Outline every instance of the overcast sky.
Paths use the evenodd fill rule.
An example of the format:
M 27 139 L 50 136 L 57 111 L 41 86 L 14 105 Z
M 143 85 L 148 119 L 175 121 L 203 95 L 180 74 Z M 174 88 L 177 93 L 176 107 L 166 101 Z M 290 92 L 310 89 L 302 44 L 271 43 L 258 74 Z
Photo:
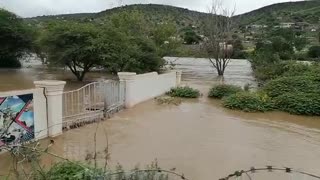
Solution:
M 206 12 L 212 0 L 0 0 L 0 7 L 6 9 L 15 13 L 23 17 L 30 17 L 44 15 L 65 14 L 69 13 L 92 12 L 98 12 L 103 10 L 112 8 L 120 5 L 129 4 L 147 3 L 162 4 L 177 6 L 199 11 Z M 233 7 L 236 5 L 237 12 L 235 13 L 240 14 L 246 12 L 268 5 L 275 3 L 284 2 L 288 2 L 289 0 L 223 0 L 225 5 L 226 6 Z M 298 0 L 290 0 L 292 1 L 296 1 Z

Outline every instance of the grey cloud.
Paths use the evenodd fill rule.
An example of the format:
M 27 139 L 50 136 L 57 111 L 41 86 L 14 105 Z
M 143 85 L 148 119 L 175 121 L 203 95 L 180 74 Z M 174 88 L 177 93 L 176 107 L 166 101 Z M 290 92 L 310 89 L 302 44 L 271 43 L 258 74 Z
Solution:
M 64 14 L 69 13 L 97 12 L 114 7 L 121 5 L 128 4 L 147 3 L 164 4 L 187 8 L 190 9 L 205 12 L 210 4 L 211 0 L 146 0 L 0 0 L 0 7 L 16 13 L 17 14 L 23 17 L 30 17 L 42 15 Z M 243 13 L 267 5 L 279 2 L 289 1 L 287 0 L 224 0 L 225 5 L 231 8 L 236 5 L 237 14 Z

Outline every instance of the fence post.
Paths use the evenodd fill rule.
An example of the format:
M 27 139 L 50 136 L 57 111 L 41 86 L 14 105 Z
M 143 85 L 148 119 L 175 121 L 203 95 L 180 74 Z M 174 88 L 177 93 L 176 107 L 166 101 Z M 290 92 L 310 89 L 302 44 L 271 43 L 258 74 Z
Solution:
M 134 104 L 134 94 L 133 89 L 136 73 L 128 72 L 119 72 L 118 75 L 120 82 L 122 82 L 124 84 L 125 88 L 125 93 L 124 91 L 125 99 L 125 107 L 128 108 L 132 107 Z
M 176 71 L 176 86 L 178 86 L 182 83 L 181 82 L 182 71 Z
M 48 136 L 53 137 L 62 134 L 62 116 L 63 118 L 62 109 L 63 105 L 62 100 L 63 90 L 66 83 L 65 81 L 45 80 L 43 81 L 35 81 L 34 83 L 37 88 L 44 88 L 44 92 L 46 97 L 47 102 L 46 104 L 47 112 Z

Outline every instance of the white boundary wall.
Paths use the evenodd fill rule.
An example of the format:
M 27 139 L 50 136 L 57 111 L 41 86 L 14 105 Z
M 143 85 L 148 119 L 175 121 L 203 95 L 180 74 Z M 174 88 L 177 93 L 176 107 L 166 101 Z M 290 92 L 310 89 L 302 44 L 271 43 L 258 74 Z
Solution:
M 123 72 L 118 73 L 120 81 L 124 81 L 126 85 L 125 94 L 125 104 L 126 108 L 129 108 L 144 101 L 148 100 L 161 95 L 168 91 L 173 87 L 179 86 L 181 79 L 181 72 L 172 72 L 164 74 L 160 74 L 160 75 L 156 72 L 149 73 L 138 75 L 135 74 L 137 73 Z
M 16 91 L 0 92 L 0 97 L 16 96 L 19 95 L 33 94 L 34 127 L 35 139 L 42 139 L 48 137 L 53 137 L 62 134 L 62 97 L 65 81 L 60 81 L 49 80 L 45 81 L 34 81 L 36 88 L 34 89 Z M 161 95 L 170 90 L 170 89 L 179 85 L 181 80 L 181 71 L 176 72 L 171 72 L 163 74 L 159 74 L 155 72 L 138 75 L 136 73 L 124 72 L 118 72 L 119 80 L 125 83 L 125 107 L 129 108 L 144 101 L 148 100 Z

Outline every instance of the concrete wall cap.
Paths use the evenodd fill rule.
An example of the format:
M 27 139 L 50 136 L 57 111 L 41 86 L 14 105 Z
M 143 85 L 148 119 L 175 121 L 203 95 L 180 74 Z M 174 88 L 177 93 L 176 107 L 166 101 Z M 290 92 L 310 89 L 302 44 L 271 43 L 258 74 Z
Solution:
M 65 81 L 51 80 L 45 80 L 43 81 L 34 81 L 34 84 L 37 86 L 61 86 L 66 84 L 66 83 Z
M 127 80 L 132 80 L 136 77 L 136 73 L 130 72 L 118 72 L 118 76 L 121 82 L 123 79 L 124 81 Z

